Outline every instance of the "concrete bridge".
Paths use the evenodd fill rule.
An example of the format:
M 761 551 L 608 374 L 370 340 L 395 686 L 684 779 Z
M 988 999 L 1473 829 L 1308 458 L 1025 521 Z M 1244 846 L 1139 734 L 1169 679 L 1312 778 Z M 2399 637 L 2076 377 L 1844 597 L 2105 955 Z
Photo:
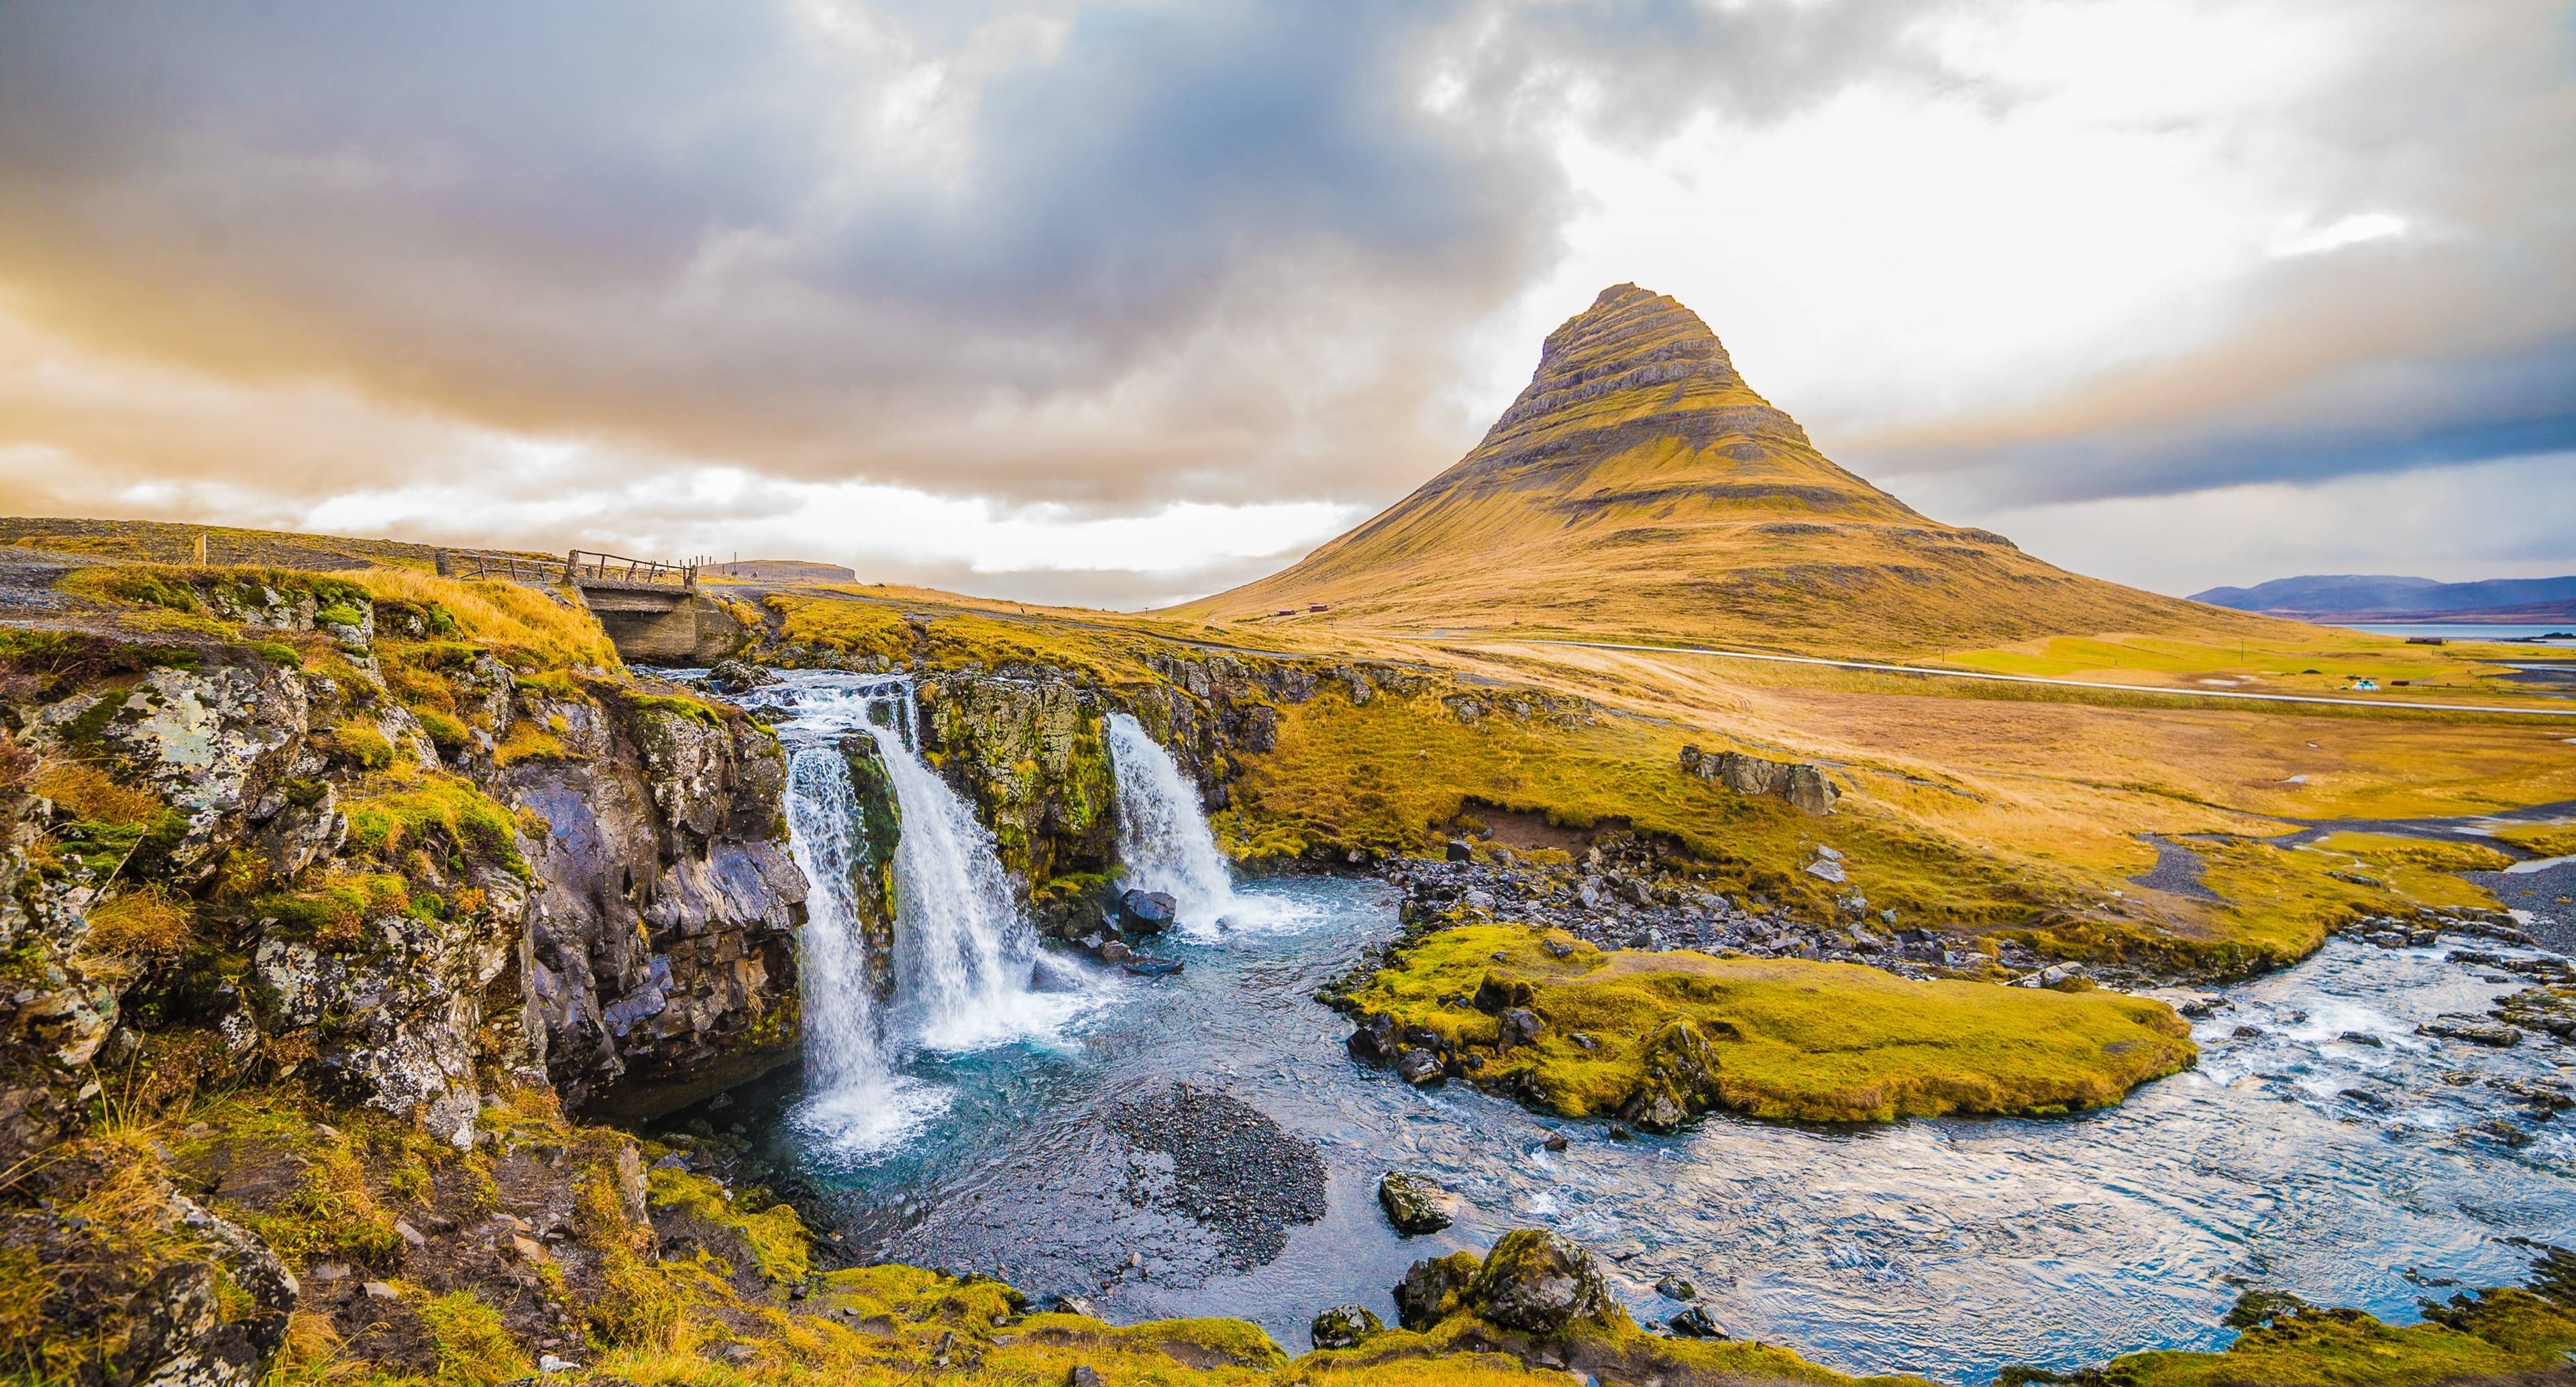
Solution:
M 738 653 L 749 634 L 731 612 L 698 592 L 699 567 L 572 549 L 561 562 L 503 553 L 441 550 L 436 558 L 439 573 L 460 579 L 509 581 L 556 592 L 569 586 L 600 621 L 622 660 L 639 665 L 704 666 Z

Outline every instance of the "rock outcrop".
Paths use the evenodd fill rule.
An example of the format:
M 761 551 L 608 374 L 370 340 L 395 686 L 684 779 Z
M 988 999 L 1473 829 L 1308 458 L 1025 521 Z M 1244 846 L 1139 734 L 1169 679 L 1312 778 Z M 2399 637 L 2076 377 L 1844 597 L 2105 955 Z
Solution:
M 1777 796 L 1809 814 L 1829 814 L 1841 793 L 1821 767 L 1809 762 L 1782 763 L 1737 752 L 1708 753 L 1695 746 L 1684 746 L 1679 757 L 1683 772 L 1723 783 L 1740 794 Z
M 1059 876 L 1106 872 L 1115 860 L 1115 775 L 1104 737 L 1106 711 L 1097 693 L 1063 678 L 956 674 L 924 680 L 916 690 L 923 717 L 923 751 L 946 780 L 977 809 L 979 819 L 994 833 L 999 858 L 1025 891 Z
M 566 756 L 520 763 L 504 776 L 512 802 L 536 812 L 548 827 L 531 854 L 541 885 L 529 932 L 529 993 L 550 1077 L 573 1111 L 629 1121 L 676 1109 L 739 1083 L 794 1055 L 796 932 L 803 922 L 806 883 L 787 852 L 782 811 L 786 760 L 775 738 L 730 709 L 685 699 L 629 696 L 613 685 L 587 699 L 528 698 L 528 717 L 562 725 Z
M 77 1068 L 105 1055 L 128 1064 L 160 1033 L 206 1038 L 200 1078 L 291 1077 L 330 1097 L 410 1118 L 445 1141 L 471 1142 L 481 1099 L 508 1077 L 549 1076 L 574 1109 L 631 1117 L 703 1096 L 793 1052 L 795 1033 L 794 941 L 805 885 L 786 853 L 780 803 L 785 761 L 774 738 L 729 708 L 604 675 L 516 673 L 489 651 L 458 640 L 448 614 L 322 576 L 213 572 L 143 590 L 161 605 L 224 614 L 243 639 L 91 632 L 21 636 L 15 649 L 43 651 L 46 678 L 13 675 L 5 702 L 28 794 L 11 794 L 0 923 L 19 982 L 0 1028 L 0 1063 L 24 1074 L 0 1110 L 0 1140 L 40 1142 L 57 1130 Z

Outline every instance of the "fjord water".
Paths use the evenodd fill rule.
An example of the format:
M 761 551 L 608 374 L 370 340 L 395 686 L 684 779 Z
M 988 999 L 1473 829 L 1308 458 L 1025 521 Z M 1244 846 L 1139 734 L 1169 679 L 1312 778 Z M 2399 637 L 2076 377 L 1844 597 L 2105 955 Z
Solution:
M 1238 1314 L 1297 1348 L 1316 1309 L 1355 1300 L 1392 1319 L 1389 1288 L 1413 1259 L 1486 1244 L 1511 1226 L 1555 1226 L 1596 1250 L 1630 1310 L 1651 1323 L 1679 1309 L 1652 1290 L 1666 1272 L 1693 1279 L 1718 1324 L 1852 1371 L 1914 1370 L 1949 1382 L 1985 1383 L 2007 1362 L 2071 1369 L 2148 1346 L 2220 1347 L 2220 1319 L 2242 1287 L 2264 1287 L 2411 1320 L 2417 1296 L 2520 1279 L 2528 1256 L 2501 1238 L 2576 1239 L 2576 1140 L 2548 1123 L 2519 1151 L 2476 1129 L 2517 1106 L 2496 1084 L 2552 1072 L 2535 1050 L 2490 1051 L 2416 1036 L 2414 1026 L 2443 1012 L 2479 1011 L 2507 988 L 2428 950 L 2383 951 L 2338 940 L 2301 966 L 2234 990 L 2227 1007 L 2197 1026 L 2201 1067 L 2142 1088 L 2119 1108 L 2058 1120 L 1946 1120 L 1827 1130 L 1714 1117 L 1675 1137 L 1612 1142 L 1598 1123 L 1557 1124 L 1462 1087 L 1418 1092 L 1346 1056 L 1347 1024 L 1310 995 L 1396 928 L 1391 892 L 1371 880 L 1296 877 L 1232 886 L 1260 929 L 1213 922 L 1155 946 L 1187 965 L 1178 976 L 1147 980 L 1055 953 L 1039 954 L 1030 999 L 1053 1020 L 992 1044 L 941 1048 L 888 1024 L 879 1079 L 905 1116 L 872 1144 L 838 1139 L 794 1081 L 736 1100 L 774 1163 L 801 1171 L 850 1248 L 865 1255 L 999 1276 L 1033 1294 L 1084 1294 L 1114 1319 Z M 1122 1119 L 1178 1082 L 1231 1096 L 1317 1146 L 1328 1196 L 1321 1220 L 1291 1227 L 1275 1259 L 1246 1269 L 1223 1228 L 1172 1198 L 1179 1157 L 1131 1142 Z M 1466 1196 L 1461 1222 L 1440 1236 L 1398 1238 L 1374 1206 L 1378 1176 L 1397 1167 L 1432 1175 Z M 1559 1124 L 1572 1141 L 1558 1154 L 1542 1141 Z M 1256 1212 L 1271 1190 L 1234 1190 Z

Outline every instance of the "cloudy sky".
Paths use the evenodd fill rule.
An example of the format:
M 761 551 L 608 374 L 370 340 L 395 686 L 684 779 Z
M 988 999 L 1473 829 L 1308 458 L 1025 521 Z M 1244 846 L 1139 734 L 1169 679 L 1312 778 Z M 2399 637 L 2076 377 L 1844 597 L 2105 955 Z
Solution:
M 838 559 L 878 579 L 1130 607 L 1205 592 L 1274 569 L 1455 461 L 1527 378 L 1544 331 L 1619 280 L 1674 294 L 1713 324 L 1754 386 L 1801 419 L 1828 454 L 1945 520 L 1991 526 L 2069 567 L 2172 592 L 2320 570 L 2478 577 L 2576 572 L 2576 4 L 2568 0 L 1626 0 L 1171 0 L 1161 3 L 773 0 L 351 4 L 0 0 L 0 505 L 11 513 L 181 518 L 456 542 Z

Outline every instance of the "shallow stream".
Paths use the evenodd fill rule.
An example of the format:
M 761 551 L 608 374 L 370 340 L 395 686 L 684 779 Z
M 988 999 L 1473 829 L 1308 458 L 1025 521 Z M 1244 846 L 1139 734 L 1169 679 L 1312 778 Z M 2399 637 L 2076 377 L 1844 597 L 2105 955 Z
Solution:
M 1091 1002 L 1052 1039 L 963 1053 L 914 1050 L 901 1073 L 950 1097 L 921 1125 L 862 1155 L 837 1148 L 794 1120 L 762 1124 L 772 1154 L 834 1191 L 844 1234 L 869 1255 L 998 1275 L 1034 1293 L 1084 1293 L 1115 1319 L 1222 1313 L 1252 1318 L 1294 1348 L 1316 1309 L 1356 1299 L 1392 1320 L 1390 1288 L 1410 1262 L 1532 1224 L 1561 1228 L 1600 1252 L 1641 1321 L 1678 1310 L 1651 1289 L 1667 1271 L 1693 1279 L 1729 1333 L 1786 1344 L 1846 1371 L 1914 1369 L 1951 1382 L 1984 1383 L 2006 1362 L 2073 1368 L 2144 1346 L 2223 1347 L 2219 1321 L 2243 1283 L 2410 1319 L 2425 1277 L 2476 1285 L 2520 1280 L 2528 1258 L 2501 1236 L 2576 1241 L 2575 1144 L 2557 1123 L 2520 1151 L 2470 1129 L 2516 1107 L 2483 1079 L 2551 1073 L 2536 1056 L 2415 1037 L 2413 1024 L 2505 992 L 2427 950 L 2384 951 L 2336 940 L 2306 964 L 2238 991 L 2234 1005 L 2200 1024 L 2201 1068 L 2146 1087 L 2117 1109 L 2071 1119 L 1928 1121 L 1828 1131 L 1713 1117 L 1680 1137 L 1612 1142 L 1598 1124 L 1569 1124 L 1566 1152 L 1542 1149 L 1550 1124 L 1512 1104 L 1458 1088 L 1419 1093 L 1345 1055 L 1346 1024 L 1307 995 L 1394 924 L 1390 899 L 1373 883 L 1309 878 L 1258 883 L 1249 892 L 1285 906 L 1271 928 L 1167 947 L 1187 968 L 1151 982 L 1051 960 Z M 1232 1095 L 1318 1146 L 1328 1185 L 1322 1220 L 1288 1227 L 1285 1248 L 1267 1266 L 1235 1271 L 1223 1237 L 1155 1187 L 1172 1162 L 1121 1137 L 1113 1119 L 1121 1105 L 1163 1094 L 1175 1080 Z M 1446 1235 L 1400 1239 L 1376 1210 L 1374 1184 L 1391 1167 L 1431 1173 L 1465 1195 L 1470 1210 Z

